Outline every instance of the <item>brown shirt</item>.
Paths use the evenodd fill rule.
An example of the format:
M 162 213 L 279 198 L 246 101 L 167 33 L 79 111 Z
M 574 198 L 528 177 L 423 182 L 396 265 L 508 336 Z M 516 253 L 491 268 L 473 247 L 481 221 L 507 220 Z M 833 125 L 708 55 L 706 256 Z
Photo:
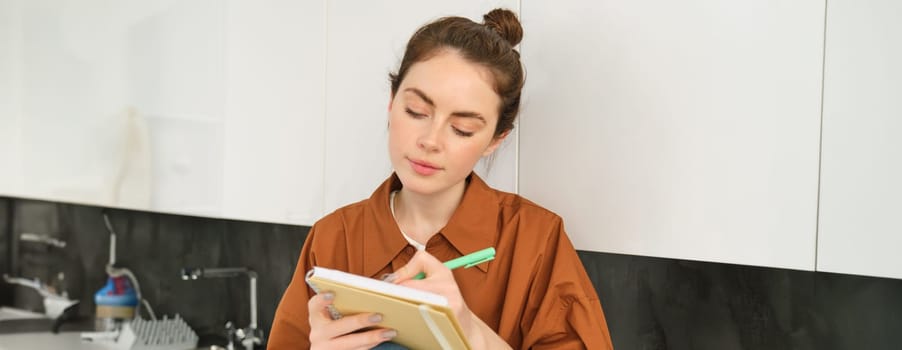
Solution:
M 442 262 L 489 247 L 496 248 L 496 260 L 466 269 L 455 269 L 453 273 L 467 306 L 515 349 L 612 349 L 611 341 L 598 297 L 573 247 L 566 234 L 560 217 L 519 196 L 491 189 L 476 174 L 471 174 L 463 199 L 445 227 L 427 242 L 426 250 Z M 315 265 L 372 277 L 391 272 L 406 264 L 415 252 L 402 235 L 390 211 L 389 202 L 390 192 L 402 188 L 399 179 L 393 174 L 367 199 L 337 210 L 323 218 L 313 226 L 303 247 L 293 279 L 284 294 L 276 313 L 268 345 L 270 349 L 305 349 L 310 347 L 307 302 L 313 293 L 304 282 L 305 273 Z

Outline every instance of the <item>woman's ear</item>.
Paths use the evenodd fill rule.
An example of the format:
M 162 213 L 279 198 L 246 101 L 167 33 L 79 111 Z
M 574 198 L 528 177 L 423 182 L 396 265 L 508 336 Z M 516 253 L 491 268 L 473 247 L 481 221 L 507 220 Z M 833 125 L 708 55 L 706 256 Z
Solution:
M 390 128 L 391 122 L 391 112 L 393 101 L 394 96 L 393 92 L 390 96 L 388 103 L 387 110 L 388 111 L 387 118 L 387 128 Z
M 501 144 L 508 135 L 510 134 L 511 130 L 507 130 L 500 135 L 493 138 L 493 139 L 488 146 L 484 152 L 483 157 L 491 155 Z

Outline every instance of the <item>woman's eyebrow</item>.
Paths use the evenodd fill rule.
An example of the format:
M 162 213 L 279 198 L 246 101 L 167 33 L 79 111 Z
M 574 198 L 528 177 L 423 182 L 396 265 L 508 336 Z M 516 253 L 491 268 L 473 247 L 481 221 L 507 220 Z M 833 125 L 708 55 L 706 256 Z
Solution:
M 487 123 L 484 117 L 480 114 L 476 112 L 466 111 L 456 111 L 452 113 L 452 116 L 467 118 L 472 118 L 480 120 L 483 124 Z M 420 98 L 430 106 L 434 108 L 435 104 L 433 100 L 427 95 L 422 91 L 416 88 L 410 87 L 403 90 L 406 92 L 410 92 L 416 95 Z
M 417 95 L 424 101 L 432 107 L 436 107 L 432 99 L 427 96 L 424 92 L 416 88 L 410 88 L 406 88 L 404 91 L 413 93 Z
M 460 117 L 465 118 L 473 118 L 479 120 L 484 124 L 486 124 L 487 123 L 484 117 L 478 113 L 474 112 L 472 112 L 462 111 L 452 112 L 452 116 Z

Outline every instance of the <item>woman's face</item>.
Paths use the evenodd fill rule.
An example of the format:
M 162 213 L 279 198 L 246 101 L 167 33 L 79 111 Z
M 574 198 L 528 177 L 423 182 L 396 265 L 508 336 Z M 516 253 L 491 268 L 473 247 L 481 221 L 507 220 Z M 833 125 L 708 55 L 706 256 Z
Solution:
M 491 72 L 482 66 L 468 62 L 451 50 L 445 50 L 430 59 L 413 64 L 389 104 L 389 151 L 392 164 L 405 189 L 421 194 L 432 194 L 439 193 L 461 183 L 467 177 L 481 157 L 491 154 L 504 138 L 494 137 L 500 99 L 493 89 Z

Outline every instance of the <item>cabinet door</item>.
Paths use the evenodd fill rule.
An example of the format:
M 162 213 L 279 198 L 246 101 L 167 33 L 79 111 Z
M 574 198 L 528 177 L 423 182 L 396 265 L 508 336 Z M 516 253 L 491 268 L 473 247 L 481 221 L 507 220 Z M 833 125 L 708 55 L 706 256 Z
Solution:
M 902 223 L 898 220 L 902 207 L 902 123 L 902 106 L 899 102 L 902 91 L 902 26 L 898 16 L 902 13 L 902 2 L 871 0 L 866 1 L 832 0 L 828 2 L 824 89 L 823 137 L 817 269 L 822 271 L 902 278 Z
M 325 59 L 325 1 L 291 1 L 287 0 L 245 1 L 229 1 L 227 20 L 226 70 L 227 74 L 224 176 L 224 217 L 310 225 L 322 214 L 324 141 Z
M 182 214 L 309 225 L 322 214 L 322 187 L 325 45 L 324 2 L 209 0 L 181 1 L 118 1 L 107 6 L 85 6 L 60 0 L 40 1 L 0 0 L 0 182 L 0 194 L 33 198 Z
M 0 194 L 20 196 L 23 188 L 23 174 L 19 169 L 22 163 L 22 154 L 19 137 L 22 123 L 20 88 L 22 78 L 20 74 L 24 59 L 17 51 L 21 50 L 22 45 L 20 20 L 20 12 L 15 3 L 8 1 L 0 2 L 0 23 L 7 24 L 0 27 L 0 161 L 4 165 L 0 169 Z
M 327 39 L 325 152 L 325 213 L 368 197 L 376 187 L 391 174 L 392 170 L 388 156 L 387 135 L 387 109 L 390 98 L 388 74 L 396 70 L 403 56 L 406 43 L 415 30 L 427 22 L 443 16 L 461 15 L 481 23 L 483 14 L 496 7 L 502 7 L 517 11 L 519 2 L 513 0 L 469 2 L 429 1 L 356 1 L 339 0 L 327 2 Z M 494 187 L 508 191 L 515 191 L 516 134 L 512 134 L 499 151 L 489 170 L 482 162 L 476 170 Z
M 224 6 L 218 1 L 168 2 L 118 2 L 103 6 L 81 6 L 63 1 L 41 1 L 8 0 L 0 2 L 3 28 L 0 32 L 0 68 L 3 96 L 0 100 L 0 138 L 2 171 L 0 193 L 30 198 L 202 215 L 220 215 L 222 206 L 222 133 Z
M 525 29 L 523 48 L 528 74 L 524 114 L 521 122 L 519 183 L 521 194 L 561 214 L 576 249 L 812 270 L 815 264 L 821 77 L 825 1 L 708 1 L 674 2 L 661 0 L 621 1 L 568 0 L 551 2 L 523 2 Z

